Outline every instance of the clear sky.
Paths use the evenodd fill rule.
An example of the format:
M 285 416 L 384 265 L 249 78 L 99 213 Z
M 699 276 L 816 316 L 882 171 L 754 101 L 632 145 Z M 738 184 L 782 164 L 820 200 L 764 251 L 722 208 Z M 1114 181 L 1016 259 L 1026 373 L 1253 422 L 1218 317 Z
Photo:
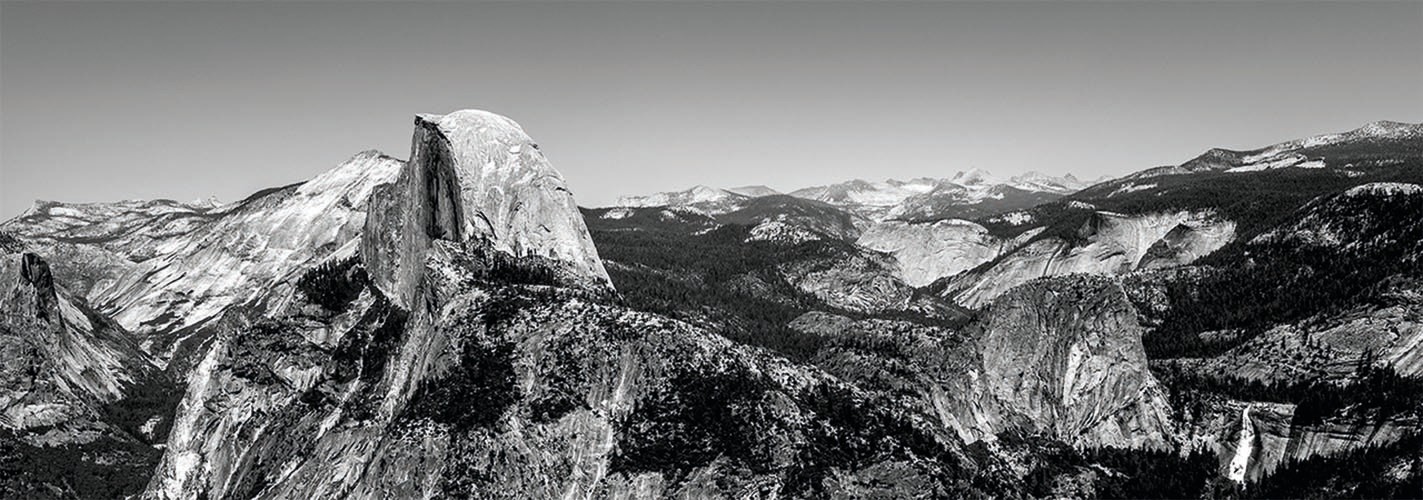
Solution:
M 604 205 L 621 195 L 708 185 L 766 184 L 783 190 L 844 180 L 945 176 L 975 166 L 1003 175 L 1029 170 L 1094 177 L 1184 161 L 1212 146 L 1250 148 L 1311 134 L 1348 130 L 1373 120 L 1423 121 L 1423 2 L 1089 3 L 440 3 L 5 3 L 0 14 L 0 219 L 17 215 L 35 199 L 94 201 L 155 197 L 239 199 L 254 190 L 304 180 L 367 148 L 407 157 L 413 114 L 479 107 L 514 117 L 538 141 L 584 206 Z

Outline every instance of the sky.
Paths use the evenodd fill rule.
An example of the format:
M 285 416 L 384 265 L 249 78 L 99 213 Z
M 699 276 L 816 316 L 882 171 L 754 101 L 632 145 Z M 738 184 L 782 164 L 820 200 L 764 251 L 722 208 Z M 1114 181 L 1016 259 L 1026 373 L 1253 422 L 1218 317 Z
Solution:
M 1423 122 L 1423 2 L 798 3 L 650 2 L 517 3 L 0 2 L 0 220 L 19 214 L 37 199 L 78 202 L 149 198 L 237 200 L 256 190 L 305 180 L 368 148 L 407 158 L 414 114 L 479 108 L 510 116 L 530 132 L 584 206 L 609 205 L 620 195 L 682 189 L 698 184 L 728 187 L 760 183 L 783 190 L 853 179 L 943 177 L 974 167 L 1007 176 L 1029 170 L 1094 179 L 1187 160 L 1211 147 L 1249 149 L 1308 135 L 1349 130 L 1375 120 Z

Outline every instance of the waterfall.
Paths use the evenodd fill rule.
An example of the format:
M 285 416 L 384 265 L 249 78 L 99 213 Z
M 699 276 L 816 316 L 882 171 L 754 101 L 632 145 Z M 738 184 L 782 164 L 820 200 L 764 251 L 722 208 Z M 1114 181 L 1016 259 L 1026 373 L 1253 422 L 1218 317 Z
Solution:
M 1250 419 L 1250 408 L 1248 404 L 1242 409 L 1241 420 L 1242 427 L 1234 455 L 1230 462 L 1227 474 L 1228 478 L 1238 483 L 1244 483 L 1251 455 L 1253 451 L 1255 435 L 1254 426 Z

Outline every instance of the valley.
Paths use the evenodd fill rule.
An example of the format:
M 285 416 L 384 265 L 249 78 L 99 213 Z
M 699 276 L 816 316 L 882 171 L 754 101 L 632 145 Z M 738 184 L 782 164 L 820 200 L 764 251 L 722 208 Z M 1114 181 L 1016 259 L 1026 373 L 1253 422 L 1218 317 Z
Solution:
M 31 498 L 666 498 L 1079 498 L 1408 497 L 1423 489 L 1423 125 L 1384 122 L 1246 151 L 1214 149 L 1182 163 L 1096 181 L 1034 173 L 1002 178 L 974 169 L 939 178 L 846 182 L 781 192 L 761 185 L 624 196 L 614 207 L 582 207 L 538 145 L 513 119 L 475 109 L 415 117 L 408 159 L 366 150 L 306 182 L 260 191 L 238 202 L 43 203 L 0 225 L 0 496 Z

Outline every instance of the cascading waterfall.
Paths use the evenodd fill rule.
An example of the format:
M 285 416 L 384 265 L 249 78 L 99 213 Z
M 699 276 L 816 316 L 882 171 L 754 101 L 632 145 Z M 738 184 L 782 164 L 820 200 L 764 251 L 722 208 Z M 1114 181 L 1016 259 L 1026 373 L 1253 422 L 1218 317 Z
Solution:
M 1227 474 L 1228 478 L 1238 483 L 1244 483 L 1250 457 L 1253 452 L 1255 433 L 1254 427 L 1250 419 L 1250 406 L 1248 405 L 1243 408 L 1241 416 L 1242 428 L 1235 452 L 1228 469 Z

